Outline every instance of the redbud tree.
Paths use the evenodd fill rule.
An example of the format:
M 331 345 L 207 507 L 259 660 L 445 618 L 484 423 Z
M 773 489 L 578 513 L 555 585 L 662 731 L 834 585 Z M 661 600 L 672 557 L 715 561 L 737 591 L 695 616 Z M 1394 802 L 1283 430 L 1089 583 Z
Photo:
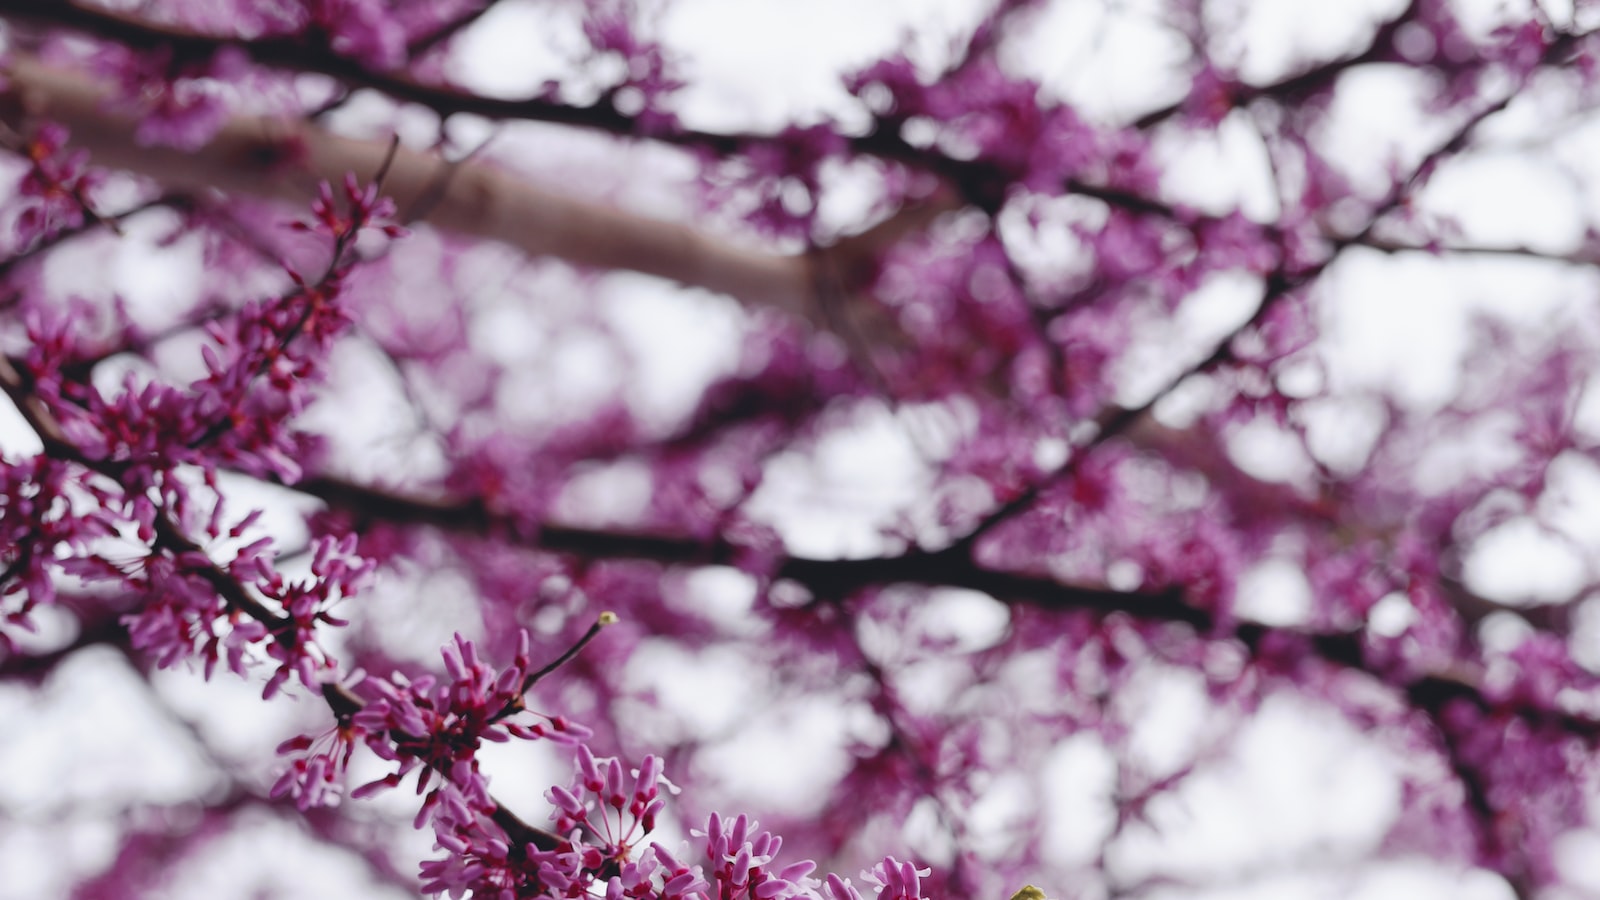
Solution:
M 896 6 L 632 0 L 0 0 L 0 530 L 0 897 L 224 897 L 1003 898 L 1030 882 L 1052 897 L 1294 895 L 1579 896 L 1598 887 L 1591 812 L 1600 728 L 1594 556 L 1600 507 L 1600 211 L 1594 137 L 1600 98 L 1600 10 L 1586 0 L 1425 0 L 1296 5 L 1254 0 L 994 0 Z

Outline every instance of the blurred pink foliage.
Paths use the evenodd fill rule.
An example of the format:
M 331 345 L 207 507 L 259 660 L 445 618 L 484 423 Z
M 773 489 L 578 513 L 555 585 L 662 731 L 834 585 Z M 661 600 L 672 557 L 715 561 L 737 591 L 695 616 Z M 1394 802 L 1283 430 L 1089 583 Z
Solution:
M 156 897 L 253 807 L 279 810 L 398 890 L 486 898 L 1002 898 L 1028 881 L 1056 896 L 1132 895 L 1203 885 L 1182 871 L 1124 875 L 1116 847 L 1218 760 L 1274 696 L 1327 710 L 1409 760 L 1397 809 L 1369 854 L 1425 853 L 1443 866 L 1491 871 L 1521 897 L 1562 888 L 1561 841 L 1592 826 L 1600 684 L 1576 648 L 1587 581 L 1563 601 L 1512 608 L 1475 593 L 1463 560 L 1506 523 L 1540 516 L 1557 466 L 1600 461 L 1600 440 L 1577 415 L 1600 354 L 1594 331 L 1537 332 L 1484 315 L 1452 394 L 1432 407 L 1340 385 L 1323 356 L 1331 268 L 1353 253 L 1520 256 L 1557 266 L 1595 266 L 1596 230 L 1572 253 L 1464 244 L 1454 223 L 1419 208 L 1420 192 L 1522 96 L 1556 86 L 1579 112 L 1598 100 L 1593 33 L 1528 3 L 1485 29 L 1444 0 L 1415 0 L 1367 26 L 1356 46 L 1257 82 L 1221 39 L 1227 4 L 1165 0 L 1159 21 L 1190 53 L 1168 101 L 1113 121 L 1079 108 L 1012 66 L 1010 48 L 1053 4 L 993 3 L 934 64 L 908 48 L 841 75 L 853 114 L 749 133 L 698 131 L 680 103 L 694 63 L 660 39 L 654 3 L 581 4 L 570 76 L 513 102 L 452 82 L 452 49 L 493 20 L 495 0 L 411 4 L 390 0 L 153 0 L 140 4 L 1 1 L 4 168 L 0 383 L 19 417 L 0 463 L 0 681 L 36 686 L 79 650 L 116 647 L 141 675 L 187 665 L 319 705 L 319 725 L 281 744 L 269 780 L 242 765 L 189 816 L 123 817 L 103 869 L 70 873 L 74 898 Z M 405 153 L 459 150 L 448 128 L 455 113 L 570 130 L 682 155 L 685 221 L 640 226 L 750 253 L 771 272 L 799 271 L 804 303 L 740 317 L 736 351 L 682 409 L 655 409 L 627 388 L 574 401 L 561 371 L 534 358 L 621 337 L 600 304 L 516 295 L 527 316 L 501 316 L 484 241 L 426 223 L 458 162 L 412 178 Z M 760 502 L 781 467 L 886 410 L 912 434 L 924 471 L 915 502 L 880 523 L 878 549 L 855 557 L 807 557 Z M 742 677 L 683 682 L 708 708 L 747 698 L 732 727 L 800 700 L 825 703 L 844 729 L 833 766 L 800 809 L 737 796 L 715 752 L 726 735 L 675 720 L 671 669 L 639 682 L 637 659 L 736 659 Z M 1324 140 L 1348 75 L 1381 66 L 1415 75 L 1435 138 L 1420 156 L 1356 172 Z M 144 254 L 197 250 L 192 290 L 152 312 L 123 296 L 85 297 L 49 274 L 72 247 L 133 244 Z M 1172 147 L 1207 142 L 1234 125 L 1253 129 L 1271 166 L 1272 209 L 1203 208 L 1172 188 Z M 1057 822 L 1041 772 L 1062 742 L 1087 734 L 1115 760 L 1105 823 Z M 1210 734 L 1159 766 L 1134 750 L 1138 702 L 1164 677 L 1198 683 Z M 486 743 L 548 745 L 576 774 L 538 796 L 501 796 L 479 754 Z M 436 661 L 415 659 L 386 636 L 398 609 L 442 589 L 466 621 Z M 436 147 L 390 147 L 338 118 L 361 90 L 437 127 Z M 352 802 L 414 783 L 404 823 L 433 833 L 428 859 L 396 858 Z M 293 201 L 186 185 L 169 160 L 220 152 L 245 179 L 321 186 Z M 1256 305 L 1220 336 L 1186 349 L 1177 325 L 1221 282 L 1248 284 Z M 432 448 L 432 465 L 375 474 L 354 408 L 385 405 L 401 443 Z M 1303 573 L 1310 606 L 1289 618 L 1262 617 L 1243 601 L 1246 580 L 1268 562 Z M 1333 401 L 1362 405 L 1375 435 L 1350 462 L 1318 449 L 1314 410 Z M 1235 450 L 1261 428 L 1286 438 L 1309 463 L 1285 477 L 1255 475 Z M 106 131 L 51 118 L 77 77 L 97 86 Z M 973 811 L 1004 784 L 1030 785 L 998 839 Z M 973 591 L 1004 620 L 992 637 L 938 610 Z M 694 592 L 694 578 L 734 571 L 748 600 L 733 611 Z M 380 148 L 367 171 L 316 172 L 327 146 Z M 232 124 L 261 115 L 303 130 L 236 144 Z M 584 500 L 611 475 L 645 484 L 610 505 Z M 827 201 L 867 193 L 866 217 L 840 226 Z M 1097 850 L 1068 860 L 1053 833 L 1091 831 Z M 1154 389 L 1130 390 L 1157 357 L 1181 362 Z M 1430 453 L 1505 438 L 1454 468 Z M 781 786 L 791 759 L 742 760 Z M 65 640 L 41 625 L 47 609 L 73 621 Z M 1521 629 L 1509 646 L 1484 635 L 1511 617 Z M 1180 426 L 1155 413 L 1181 396 L 1189 409 Z M 554 283 L 581 296 L 595 280 L 583 273 Z M 563 223 L 575 245 L 612 235 Z

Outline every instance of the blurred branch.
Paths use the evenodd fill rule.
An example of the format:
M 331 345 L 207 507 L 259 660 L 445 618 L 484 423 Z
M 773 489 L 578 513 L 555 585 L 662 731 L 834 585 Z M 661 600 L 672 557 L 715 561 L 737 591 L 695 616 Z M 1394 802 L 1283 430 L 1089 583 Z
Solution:
M 1361 246 L 1389 255 L 1420 254 L 1435 256 L 1479 256 L 1523 259 L 1579 267 L 1600 267 L 1600 235 L 1590 234 L 1577 249 L 1567 252 L 1544 250 L 1524 245 L 1493 245 L 1450 243 L 1415 244 L 1391 239 L 1369 237 L 1359 242 Z
M 481 5 L 441 25 L 431 32 L 410 42 L 407 47 L 407 55 L 414 60 L 430 50 L 450 40 L 477 22 L 485 15 L 494 9 L 500 0 L 482 0 Z
M 510 100 L 486 97 L 449 87 L 423 84 L 398 73 L 374 71 L 356 60 L 334 52 L 332 48 L 299 35 L 245 37 L 213 34 L 154 21 L 119 11 L 62 0 L 0 0 L 0 17 L 25 25 L 66 28 L 139 50 L 166 49 L 175 59 L 208 60 L 221 48 L 242 49 L 255 63 L 280 69 L 325 75 L 353 87 L 375 89 L 399 101 L 419 104 L 443 115 L 465 113 L 497 120 L 520 119 L 589 128 L 619 134 L 634 134 L 635 121 L 607 103 L 577 106 L 540 98 Z M 735 137 L 688 131 L 680 135 L 679 142 L 732 152 L 738 143 Z M 432 35 L 419 39 L 424 50 Z
M 775 307 L 829 329 L 836 314 L 818 295 L 823 273 L 840 285 L 848 302 L 844 321 L 861 318 L 850 311 L 866 304 L 857 290 L 873 275 L 875 258 L 892 243 L 926 227 L 936 216 L 956 206 L 953 196 L 940 192 L 910 203 L 877 226 L 806 254 L 779 254 L 742 246 L 694 228 L 560 195 L 474 160 L 447 162 L 424 152 L 398 148 L 385 180 L 385 191 L 403 209 L 416 209 L 427 223 L 460 234 L 503 242 L 530 254 L 555 256 L 576 265 L 635 271 L 727 294 L 752 307 Z M 371 174 L 383 163 L 391 143 L 345 138 L 307 123 L 260 117 L 232 118 L 206 146 L 194 151 L 140 145 L 132 138 L 137 118 L 108 108 L 109 92 L 96 82 L 19 55 L 8 65 L 10 95 L 21 103 L 25 116 L 52 119 L 69 127 L 74 144 L 89 150 L 96 164 L 141 173 L 179 191 L 220 190 L 295 203 L 310 202 L 320 181 L 337 182 L 347 173 Z M 884 325 L 868 315 L 866 334 L 884 340 Z
M 161 196 L 137 204 L 121 212 L 102 216 L 86 216 L 84 221 L 79 225 L 56 232 L 8 258 L 0 259 L 0 280 L 18 266 L 64 244 L 106 228 L 111 228 L 149 211 L 165 208 L 183 208 L 189 204 L 189 199 L 179 196 Z M 9 305 L 9 299 L 0 302 L 0 306 Z
M 771 572 L 773 578 L 795 581 L 818 596 L 843 596 L 866 586 L 899 583 L 968 588 L 1001 597 L 1026 597 L 1043 606 L 1092 609 L 1106 613 L 1121 611 L 1203 626 L 1209 619 L 1208 615 L 1183 604 L 1174 592 L 1127 592 L 1089 586 L 1069 586 L 1048 578 L 982 569 L 950 551 L 915 551 L 899 556 L 858 559 L 819 559 L 786 556 Z M 491 510 L 478 498 L 430 498 L 394 492 L 325 476 L 305 480 L 287 487 L 315 497 L 358 520 L 430 526 L 457 533 L 507 535 L 521 531 L 514 519 Z M 734 565 L 744 549 L 726 542 L 707 542 L 687 537 L 642 533 L 624 533 L 547 524 L 525 540 L 529 547 L 594 559 L 634 559 L 672 565 Z
M 112 646 L 125 651 L 128 646 L 127 630 L 120 622 L 120 614 L 108 608 L 78 618 L 79 633 L 72 641 L 55 649 L 38 653 L 12 653 L 0 659 L 0 681 L 20 681 L 30 684 L 39 684 L 61 664 L 81 650 L 94 646 Z
M 1002 601 L 1056 610 L 1089 610 L 1098 615 L 1123 614 L 1140 620 L 1185 625 L 1213 638 L 1238 640 L 1255 655 L 1268 643 L 1279 653 L 1285 639 L 1301 648 L 1307 657 L 1362 672 L 1404 691 L 1417 705 L 1432 709 L 1455 697 L 1487 709 L 1497 705 L 1485 692 L 1482 672 L 1475 666 L 1411 676 L 1389 675 L 1368 661 L 1367 635 L 1361 630 L 1311 633 L 1248 622 L 1229 623 L 1185 602 L 1180 588 L 1122 591 L 1104 587 L 1065 584 L 1047 576 L 980 568 L 958 545 L 935 551 L 916 550 L 897 556 L 856 559 L 821 559 L 787 556 L 774 563 L 769 577 L 796 582 L 820 600 L 842 598 L 863 588 L 896 584 L 964 588 L 981 592 Z M 313 478 L 291 486 L 363 521 L 380 520 L 401 525 L 424 525 L 465 534 L 493 534 L 507 538 L 524 532 L 515 522 L 488 509 L 479 499 L 416 497 L 330 478 Z M 670 565 L 735 565 L 742 551 L 732 544 L 661 535 L 619 533 L 552 525 L 520 540 L 531 548 L 590 559 L 632 559 Z M 1563 711 L 1529 708 L 1518 711 L 1531 721 L 1554 723 L 1574 734 L 1600 738 L 1600 719 Z
M 809 307 L 810 275 L 806 257 L 744 249 L 681 224 L 653 219 L 556 194 L 474 161 L 448 163 L 421 152 L 399 148 L 385 180 L 385 190 L 403 210 L 437 194 L 424 218 L 429 224 L 461 234 L 504 242 L 531 254 L 557 256 L 577 265 L 632 270 L 726 293 L 752 305 L 776 307 L 803 314 Z M 210 143 L 194 152 L 138 144 L 133 137 L 137 118 L 108 108 L 109 92 L 97 82 L 18 56 L 8 65 L 9 91 L 29 116 L 59 121 L 70 129 L 74 144 L 89 150 L 96 164 L 143 174 L 173 188 L 194 191 L 215 189 L 296 203 L 310 202 L 320 181 L 338 182 L 349 172 L 368 177 L 381 166 L 390 142 L 348 139 L 308 124 L 263 117 L 238 117 L 228 121 Z M 441 192 L 441 174 L 450 175 Z
M 1358 66 L 1386 61 L 1393 52 L 1393 43 L 1397 32 L 1406 23 L 1416 19 L 1423 5 L 1419 0 L 1412 0 L 1399 13 L 1379 24 L 1365 47 L 1353 53 L 1333 59 L 1261 86 L 1239 83 L 1231 85 L 1231 99 L 1236 106 L 1243 106 L 1255 100 L 1269 98 L 1299 100 L 1329 90 L 1343 73 Z M 1135 128 L 1147 129 L 1171 119 L 1184 109 L 1187 99 L 1151 111 L 1135 120 Z
M 516 99 L 486 97 L 446 85 L 427 85 L 398 72 L 377 71 L 300 36 L 246 38 L 208 33 L 154 22 L 129 14 L 62 0 L 0 0 L 0 16 L 18 23 L 67 28 L 140 50 L 165 49 L 176 59 L 209 60 L 219 49 L 240 49 L 258 64 L 286 70 L 326 75 L 348 87 L 373 89 L 401 102 L 418 104 L 444 117 L 465 113 L 497 121 L 520 120 L 576 127 L 684 147 L 727 157 L 779 137 L 773 134 L 709 132 L 690 128 L 643 128 L 638 117 L 618 110 L 610 91 L 590 105 L 574 105 L 541 96 Z M 958 159 L 934 147 L 921 147 L 907 141 L 900 133 L 900 121 L 876 116 L 866 133 L 844 136 L 850 152 L 923 168 L 945 178 L 966 200 L 993 213 L 1014 178 L 987 161 Z M 1071 179 L 1062 188 L 1135 212 L 1180 219 L 1179 211 L 1169 204 L 1117 188 Z M 987 52 L 1005 18 L 1027 3 L 1006 2 L 988 30 L 975 35 L 969 55 Z M 1189 219 L 1206 219 L 1187 213 Z

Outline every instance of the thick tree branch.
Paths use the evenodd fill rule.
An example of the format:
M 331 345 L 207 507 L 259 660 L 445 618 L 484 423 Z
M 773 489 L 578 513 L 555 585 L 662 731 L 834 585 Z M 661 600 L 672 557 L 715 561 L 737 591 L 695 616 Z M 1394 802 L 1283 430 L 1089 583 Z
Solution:
M 482 96 L 450 87 L 427 85 L 400 74 L 374 71 L 355 59 L 337 54 L 332 48 L 299 35 L 246 37 L 213 34 L 154 21 L 113 10 L 61 0 L 0 0 L 0 16 L 18 24 L 65 28 L 141 50 L 166 49 L 177 60 L 207 61 L 222 48 L 238 48 L 257 64 L 285 70 L 325 75 L 349 86 L 377 90 L 397 100 L 427 107 L 442 115 L 469 114 L 497 120 L 517 119 L 583 127 L 618 134 L 634 134 L 635 121 L 608 104 L 576 106 L 541 98 L 509 100 Z M 732 153 L 739 141 L 735 137 L 696 132 L 678 132 L 676 142 Z
M 983 569 L 956 546 L 937 551 L 916 550 L 901 556 L 858 559 L 820 559 L 786 556 L 771 569 L 772 577 L 796 582 L 820 599 L 840 598 L 863 588 L 896 584 L 964 588 L 988 594 L 1003 602 L 1025 604 L 1053 610 L 1088 610 L 1100 615 L 1118 613 L 1143 621 L 1186 625 L 1205 635 L 1240 640 L 1253 654 L 1280 653 L 1283 637 L 1309 656 L 1345 668 L 1364 672 L 1403 690 L 1418 706 L 1435 707 L 1452 698 L 1464 698 L 1487 710 L 1498 704 L 1485 693 L 1482 672 L 1473 667 L 1403 678 L 1386 675 L 1369 661 L 1365 635 L 1361 631 L 1309 633 L 1246 622 L 1231 624 L 1185 602 L 1181 588 L 1123 591 L 1094 586 L 1065 584 L 1048 576 Z M 380 520 L 397 524 L 430 526 L 457 533 L 515 535 L 519 530 L 514 522 L 493 512 L 476 499 L 438 499 L 407 496 L 332 478 L 314 478 L 292 486 L 362 521 Z M 728 544 L 662 535 L 630 534 L 548 525 L 523 541 L 532 548 L 589 559 L 631 559 L 671 565 L 735 565 L 741 549 Z M 1517 711 L 1533 722 L 1552 722 L 1574 734 L 1600 738 L 1600 721 L 1575 713 L 1530 708 Z
M 608 93 L 591 105 L 574 105 L 541 97 L 506 99 L 482 96 L 455 87 L 425 84 L 398 73 L 377 71 L 301 36 L 248 38 L 213 34 L 152 22 L 133 15 L 57 0 L 0 0 L 0 17 L 24 24 L 67 28 L 142 50 L 165 49 L 176 59 L 208 60 L 221 48 L 238 48 L 259 64 L 285 70 L 326 75 L 349 87 L 373 89 L 401 102 L 418 104 L 444 117 L 464 113 L 498 121 L 521 120 L 577 127 L 630 138 L 641 138 L 726 156 L 778 137 L 770 134 L 710 132 L 686 128 L 642 130 L 638 117 L 618 110 Z M 963 197 L 993 213 L 1015 178 L 985 160 L 956 159 L 934 147 L 921 147 L 904 140 L 897 120 L 875 118 L 869 131 L 844 138 L 851 153 L 907 164 L 938 174 L 956 188 Z M 1179 212 L 1170 204 L 1113 187 L 1069 178 L 1063 189 L 1136 212 L 1179 218 Z M 1188 215 L 1187 219 L 1200 220 L 1207 217 Z
M 559 195 L 472 160 L 450 164 L 427 154 L 400 147 L 385 179 L 385 190 L 403 211 L 429 198 L 423 221 L 459 234 L 497 240 L 535 255 L 557 256 L 578 265 L 637 271 L 728 294 L 754 306 L 771 306 L 804 315 L 810 309 L 811 273 L 806 257 L 744 249 L 681 224 L 653 219 Z M 338 182 L 349 171 L 368 177 L 379 169 L 390 143 L 346 138 L 307 124 L 262 117 L 240 117 L 230 120 L 209 144 L 193 152 L 137 144 L 133 138 L 136 116 L 111 109 L 109 92 L 92 80 L 19 56 L 8 66 L 9 96 L 20 101 L 27 116 L 59 121 L 70 129 L 74 144 L 90 151 L 95 164 L 144 174 L 170 187 L 190 191 L 214 189 L 301 204 L 310 202 L 320 181 Z

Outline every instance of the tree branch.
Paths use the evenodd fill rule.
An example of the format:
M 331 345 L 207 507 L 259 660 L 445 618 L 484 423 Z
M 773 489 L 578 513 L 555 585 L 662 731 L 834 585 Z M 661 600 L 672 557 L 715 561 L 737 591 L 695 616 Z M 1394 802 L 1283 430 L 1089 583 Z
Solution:
M 1101 615 L 1120 613 L 1142 621 L 1182 624 L 1214 638 L 1231 638 L 1242 642 L 1255 656 L 1265 651 L 1269 636 L 1279 635 L 1301 644 L 1307 655 L 1347 669 L 1360 671 L 1402 690 L 1418 705 L 1437 706 L 1451 698 L 1465 698 L 1487 710 L 1498 705 L 1484 693 L 1481 672 L 1468 668 L 1398 678 L 1386 675 L 1370 663 L 1363 631 L 1308 633 L 1247 622 L 1226 625 L 1211 613 L 1185 603 L 1181 587 L 1126 591 L 1103 587 L 1065 584 L 1045 575 L 990 570 L 978 566 L 958 545 L 935 551 L 916 550 L 900 556 L 853 559 L 782 558 L 770 571 L 773 578 L 795 581 L 820 599 L 839 598 L 866 587 L 900 584 L 973 589 L 1002 601 L 1058 610 L 1086 610 Z M 405 525 L 426 525 L 457 533 L 515 535 L 515 523 L 488 510 L 479 500 L 413 497 L 330 478 L 313 478 L 291 486 L 361 520 L 378 520 Z M 735 565 L 741 548 L 729 544 L 662 535 L 628 534 L 561 526 L 547 526 L 522 541 L 532 548 L 590 559 L 631 559 L 671 565 Z M 1517 711 L 1531 721 L 1554 723 L 1574 734 L 1600 738 L 1600 721 L 1577 713 L 1530 708 Z
M 804 315 L 810 307 L 811 275 L 806 257 L 742 248 L 685 226 L 562 196 L 475 161 L 451 163 L 403 147 L 398 150 L 385 180 L 385 191 L 401 209 L 413 208 L 421 198 L 432 200 L 422 220 L 455 233 L 503 242 L 534 255 L 558 256 L 576 265 L 637 271 L 731 295 L 752 306 L 770 306 Z M 6 70 L 10 96 L 20 101 L 27 116 L 59 121 L 70 129 L 74 144 L 88 150 L 97 165 L 128 170 L 187 191 L 219 190 L 300 204 L 309 202 L 321 181 L 336 183 L 351 171 L 364 176 L 377 171 L 389 149 L 389 141 L 356 141 L 304 123 L 259 117 L 233 117 L 205 147 L 189 152 L 167 147 L 140 146 L 133 140 L 136 116 L 109 108 L 110 92 L 95 82 L 26 57 L 14 57 Z

